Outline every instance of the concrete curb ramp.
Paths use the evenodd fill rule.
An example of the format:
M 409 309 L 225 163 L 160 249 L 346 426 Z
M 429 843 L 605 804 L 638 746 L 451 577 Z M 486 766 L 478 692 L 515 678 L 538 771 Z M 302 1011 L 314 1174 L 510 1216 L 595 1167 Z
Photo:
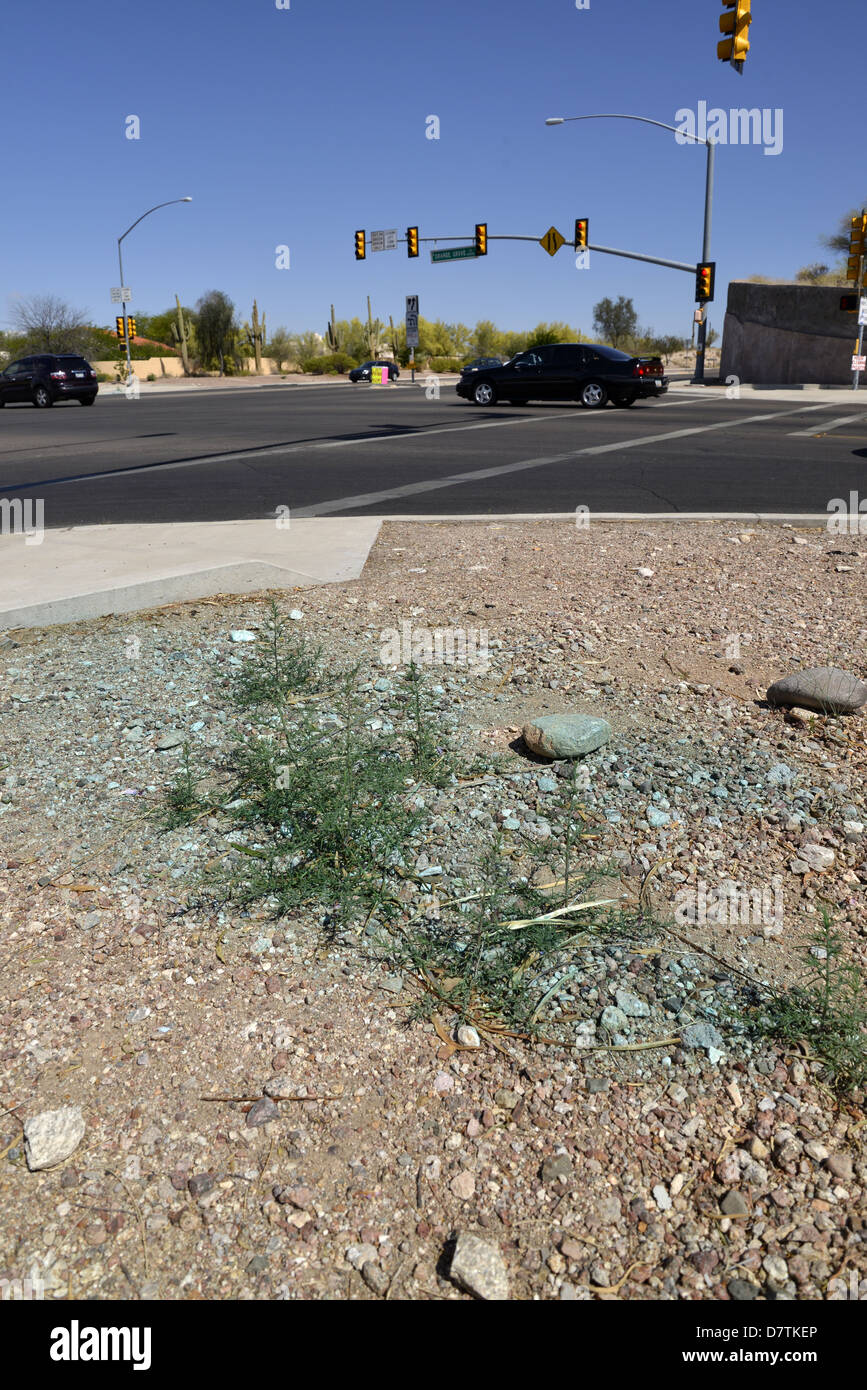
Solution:
M 347 581 L 359 577 L 381 526 L 379 518 L 300 519 L 281 529 L 274 520 L 95 526 L 45 531 L 40 543 L 21 535 L 0 539 L 0 629 L 45 626 L 146 609 L 173 602 L 202 598 L 219 593 L 239 594 Z

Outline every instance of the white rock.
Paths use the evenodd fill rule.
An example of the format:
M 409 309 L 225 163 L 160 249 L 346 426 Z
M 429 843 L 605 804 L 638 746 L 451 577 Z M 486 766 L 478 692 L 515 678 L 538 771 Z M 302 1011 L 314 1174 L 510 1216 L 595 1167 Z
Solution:
M 232 630 L 229 635 L 232 642 L 238 643 L 256 641 L 255 633 L 248 630 Z
M 812 844 L 802 845 L 799 851 L 799 858 L 807 863 L 808 867 L 815 872 L 822 872 L 830 868 L 834 865 L 836 857 L 833 849 L 824 846 Z
M 478 1033 L 475 1028 L 469 1025 L 460 1025 L 457 1029 L 455 1037 L 457 1042 L 463 1047 L 470 1048 L 479 1048 L 482 1044 Z
M 81 1110 L 77 1107 L 64 1107 L 54 1111 L 44 1112 L 25 1122 L 24 1132 L 27 1162 L 30 1171 L 37 1171 L 53 1167 L 67 1159 L 78 1146 L 85 1134 L 85 1123 Z
M 303 618 L 303 612 L 298 609 L 292 609 L 289 614 L 290 620 L 295 621 L 301 621 Z
M 646 567 L 641 567 L 636 571 L 640 576 L 648 578 L 653 577 L 655 573 L 653 569 Z
M 371 1243 L 350 1245 L 345 1252 L 345 1258 L 352 1267 L 360 1271 L 363 1265 L 368 1261 L 374 1262 L 378 1260 L 379 1252 Z
M 670 1209 L 672 1205 L 672 1201 L 668 1191 L 663 1184 L 656 1184 L 653 1189 L 653 1196 L 657 1206 L 660 1211 L 666 1211 Z
M 471 1234 L 461 1233 L 457 1240 L 450 1270 L 450 1278 L 461 1287 L 478 1298 L 487 1301 L 500 1301 L 509 1299 L 509 1283 L 508 1272 L 501 1253 L 497 1247 Z

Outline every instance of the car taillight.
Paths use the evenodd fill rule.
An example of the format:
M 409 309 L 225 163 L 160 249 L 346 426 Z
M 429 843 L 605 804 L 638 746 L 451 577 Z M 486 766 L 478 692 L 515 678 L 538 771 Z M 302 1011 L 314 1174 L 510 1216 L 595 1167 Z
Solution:
M 56 371 L 50 373 L 51 379 L 58 380 L 65 380 L 67 375 L 65 371 Z
M 641 376 L 645 375 L 645 369 L 643 365 L 639 363 L 635 363 L 633 370 L 633 376 L 641 377 Z

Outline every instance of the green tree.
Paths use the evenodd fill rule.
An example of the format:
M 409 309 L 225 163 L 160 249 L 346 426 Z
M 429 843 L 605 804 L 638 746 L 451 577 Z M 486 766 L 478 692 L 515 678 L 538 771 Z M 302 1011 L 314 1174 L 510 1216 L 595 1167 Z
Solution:
M 139 335 L 171 347 L 175 347 L 175 340 L 172 331 L 172 326 L 177 324 L 177 308 L 173 304 L 170 309 L 154 315 L 144 314 L 137 314 L 137 325 L 139 329 Z M 183 307 L 183 313 L 187 323 L 192 324 L 195 317 L 194 311 L 187 307 Z
M 323 354 L 325 349 L 322 337 L 310 329 L 302 332 L 291 335 L 291 355 L 297 360 L 305 359 Z
M 501 336 L 495 324 L 489 320 L 482 320 L 477 322 L 473 330 L 471 340 L 471 350 L 475 356 L 490 356 L 497 355 Z
M 575 342 L 580 340 L 580 335 L 566 323 L 554 321 L 550 323 L 540 322 L 525 338 L 525 344 L 527 348 L 549 344 Z
M 221 375 L 225 372 L 227 359 L 234 364 L 238 358 L 239 348 L 234 305 L 223 292 L 212 290 L 201 297 L 197 302 L 195 320 L 202 361 L 206 367 L 215 362 L 219 363 Z
M 294 345 L 293 340 L 285 326 L 280 325 L 269 335 L 265 347 L 265 355 L 270 358 L 276 363 L 278 370 L 282 370 L 284 363 L 292 358 L 294 353 Z
M 638 317 L 631 298 L 620 296 L 616 302 L 607 297 L 598 302 L 594 307 L 593 316 L 594 328 L 605 342 L 616 348 L 625 341 L 638 336 Z

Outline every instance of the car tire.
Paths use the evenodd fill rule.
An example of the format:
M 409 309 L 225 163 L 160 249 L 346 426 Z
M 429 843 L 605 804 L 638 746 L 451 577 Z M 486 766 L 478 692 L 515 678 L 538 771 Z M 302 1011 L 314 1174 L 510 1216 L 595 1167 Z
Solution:
M 616 407 L 620 407 L 625 408 L 634 405 L 636 398 L 633 394 L 626 394 L 612 397 L 613 403 Z
M 85 397 L 81 397 L 80 400 L 81 405 L 86 406 L 91 406 L 95 403 L 96 397 L 95 395 L 90 395 Z
M 44 385 L 39 385 L 34 390 L 32 394 L 33 405 L 37 408 L 48 408 L 52 406 L 54 402 L 50 392 Z
M 496 388 L 490 383 L 486 381 L 477 382 L 473 389 L 473 400 L 477 405 L 486 406 L 492 406 L 496 404 L 498 399 Z
M 580 402 L 583 407 L 593 409 L 599 409 L 605 406 L 608 400 L 608 393 L 604 385 L 596 381 L 588 381 L 580 388 L 579 395 Z

